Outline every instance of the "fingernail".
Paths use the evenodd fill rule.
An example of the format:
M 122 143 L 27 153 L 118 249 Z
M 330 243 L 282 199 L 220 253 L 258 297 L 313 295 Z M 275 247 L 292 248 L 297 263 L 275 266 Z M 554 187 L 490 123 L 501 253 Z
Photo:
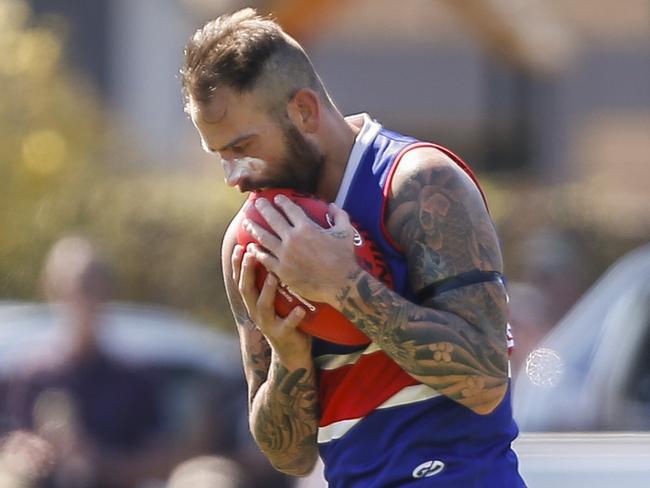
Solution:
M 255 205 L 257 208 L 261 208 L 267 205 L 267 200 L 264 198 L 259 198 L 255 200 Z
M 277 203 L 283 203 L 287 201 L 288 199 L 285 195 L 279 194 L 274 197 L 274 202 Z

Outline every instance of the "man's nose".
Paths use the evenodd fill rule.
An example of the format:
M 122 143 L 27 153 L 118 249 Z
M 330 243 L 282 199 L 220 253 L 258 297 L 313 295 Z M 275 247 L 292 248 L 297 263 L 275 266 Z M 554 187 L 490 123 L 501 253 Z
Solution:
M 233 158 L 231 153 L 227 151 L 216 151 L 213 153 L 216 157 L 218 162 L 222 164 L 229 162 L 231 162 Z
M 230 167 L 234 167 L 240 165 L 243 159 L 244 160 L 246 159 L 241 157 L 243 156 L 237 154 L 233 151 L 229 150 L 225 150 L 214 154 L 217 154 L 218 160 L 222 166 L 226 165 Z

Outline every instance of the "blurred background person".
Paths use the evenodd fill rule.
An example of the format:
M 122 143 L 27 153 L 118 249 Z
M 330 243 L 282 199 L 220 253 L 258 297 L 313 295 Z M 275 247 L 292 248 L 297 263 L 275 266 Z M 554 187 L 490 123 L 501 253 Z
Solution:
M 145 370 L 119 360 L 103 350 L 99 339 L 102 331 L 101 311 L 112 290 L 112 278 L 108 266 L 93 246 L 84 238 L 73 236 L 61 239 L 51 249 L 43 269 L 43 284 L 46 296 L 59 310 L 62 342 L 48 353 L 35 356 L 28 371 L 22 377 L 14 379 L 9 392 L 9 412 L 16 427 L 32 429 L 53 445 L 57 458 L 55 478 L 56 486 L 63 488 L 88 487 L 134 487 L 151 478 L 164 479 L 175 464 L 194 453 L 190 445 L 179 445 L 179 440 L 164 438 L 163 409 L 155 378 L 147 375 Z
M 509 284 L 508 289 L 509 300 L 510 322 L 515 334 L 515 343 L 511 356 L 512 372 L 514 378 L 525 363 L 527 357 L 580 297 L 585 288 L 585 258 L 580 252 L 580 242 L 575 238 L 557 229 L 543 228 L 533 232 L 521 242 L 518 252 L 522 267 L 520 279 Z
M 546 316 L 545 321 L 551 324 L 557 323 L 566 313 L 585 290 L 585 257 L 581 252 L 582 245 L 579 240 L 569 234 L 558 229 L 548 228 L 540 228 L 533 232 L 522 241 L 520 249 L 521 258 L 523 265 L 521 281 L 529 284 L 538 290 L 545 297 L 543 305 Z
M 14 431 L 0 439 L 0 488 L 49 488 L 53 486 L 52 478 L 55 468 L 55 458 L 54 447 L 47 441 L 41 437 L 29 431 Z

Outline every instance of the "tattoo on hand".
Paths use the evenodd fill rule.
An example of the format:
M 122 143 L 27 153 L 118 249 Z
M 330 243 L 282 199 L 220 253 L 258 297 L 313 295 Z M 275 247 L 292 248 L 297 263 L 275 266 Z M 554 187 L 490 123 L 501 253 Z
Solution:
M 345 231 L 329 231 L 331 232 L 328 234 L 337 239 L 347 239 L 349 235 L 349 233 Z

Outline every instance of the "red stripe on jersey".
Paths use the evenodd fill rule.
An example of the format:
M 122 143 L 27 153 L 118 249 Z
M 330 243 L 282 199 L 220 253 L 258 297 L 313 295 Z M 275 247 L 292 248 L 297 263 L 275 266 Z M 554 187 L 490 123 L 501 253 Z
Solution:
M 379 351 L 371 354 L 361 356 L 355 364 L 343 366 L 334 370 L 321 370 L 319 378 L 319 397 L 322 411 L 320 425 L 325 426 L 337 421 L 364 417 L 385 401 L 407 386 L 419 384 L 419 382 L 409 375 L 383 352 Z

